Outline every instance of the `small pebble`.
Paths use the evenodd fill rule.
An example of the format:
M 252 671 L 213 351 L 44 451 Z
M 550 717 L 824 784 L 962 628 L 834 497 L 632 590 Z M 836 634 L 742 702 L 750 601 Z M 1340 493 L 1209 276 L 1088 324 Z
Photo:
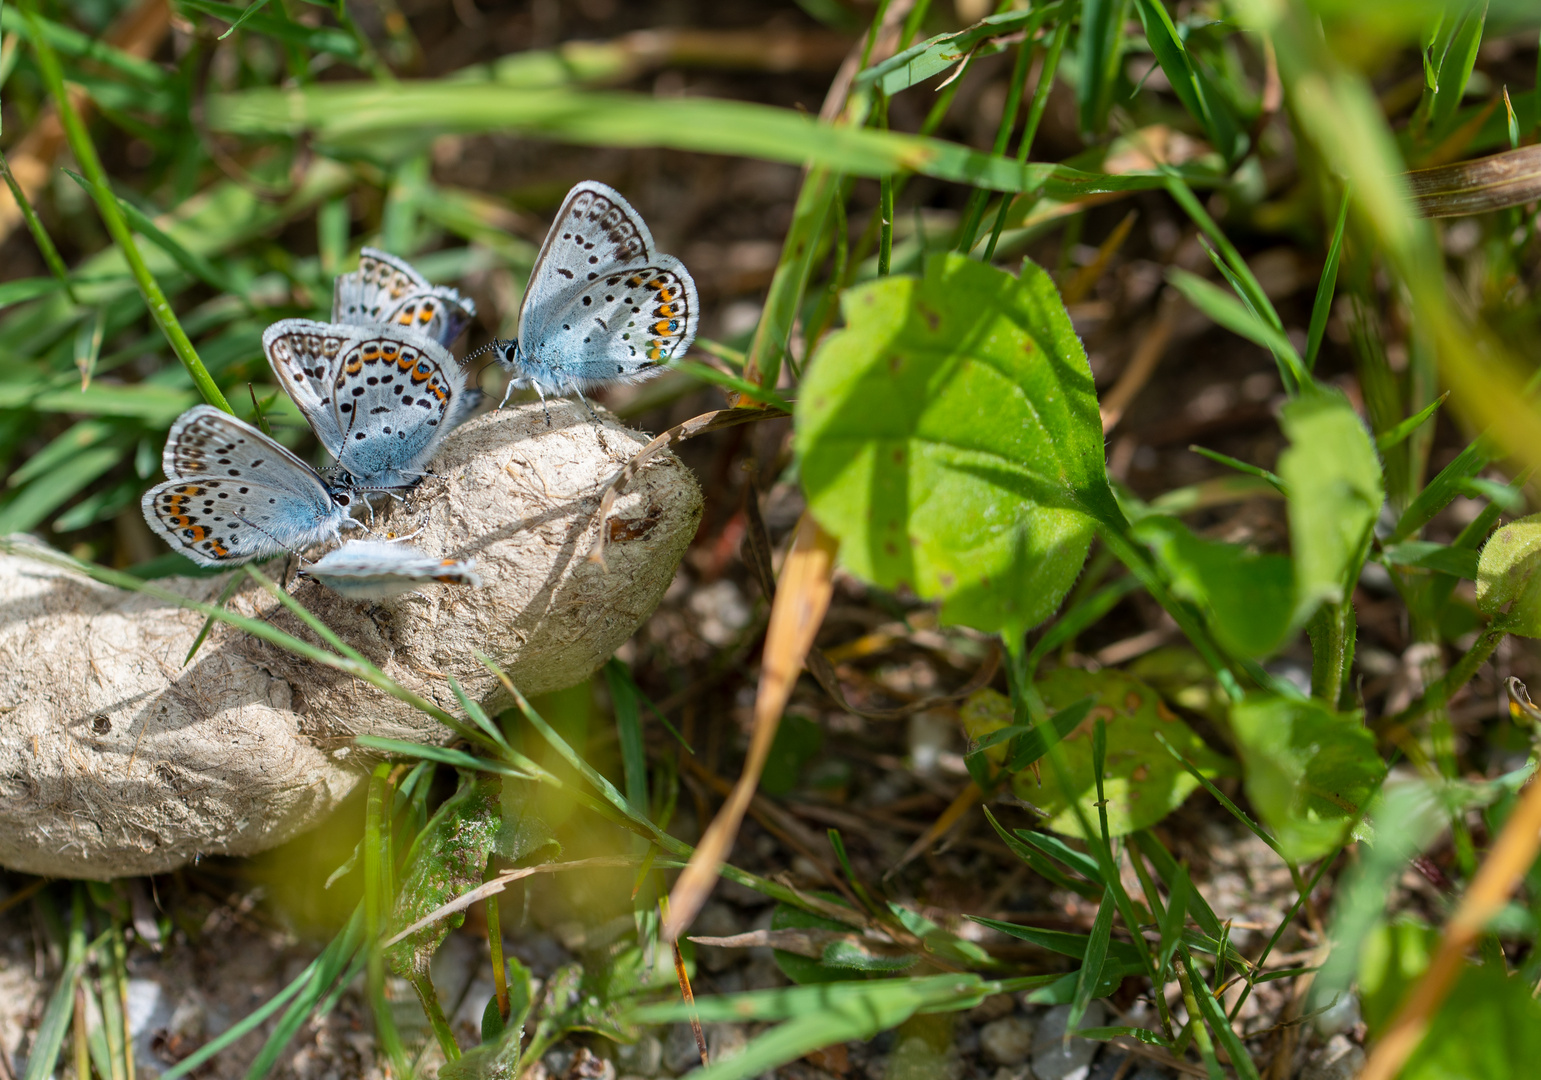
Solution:
M 963 1014 L 973 1023 L 983 1025 L 1014 1012 L 1017 1004 L 1011 994 L 996 994 L 988 997 L 978 1005 Z
M 657 1036 L 651 1033 L 644 1033 L 635 1044 L 622 1044 L 616 1047 L 616 1061 L 618 1069 L 630 1075 L 645 1077 L 653 1077 L 658 1075 L 662 1069 L 663 1061 L 663 1045 Z
M 988 1022 L 979 1032 L 979 1044 L 985 1055 L 990 1061 L 999 1066 L 1015 1066 L 1026 1061 L 1033 1047 L 1035 1025 L 1030 1019 L 1017 1016 L 1008 1016 Z
M 1353 1080 L 1363 1068 L 1366 1060 L 1364 1051 L 1344 1034 L 1333 1035 L 1325 1046 L 1313 1053 L 1299 1075 L 1299 1080 Z
M 1063 1037 L 1071 1009 L 1069 1004 L 1052 1007 L 1039 1021 L 1033 1043 L 1031 1063 L 1033 1073 L 1038 1080 L 1088 1080 L 1092 1061 L 1099 1048 L 1099 1043 L 1073 1036 L 1067 1045 Z M 1105 1009 L 1100 1002 L 1094 1001 L 1088 1007 L 1077 1027 L 1095 1027 L 1104 1025 Z

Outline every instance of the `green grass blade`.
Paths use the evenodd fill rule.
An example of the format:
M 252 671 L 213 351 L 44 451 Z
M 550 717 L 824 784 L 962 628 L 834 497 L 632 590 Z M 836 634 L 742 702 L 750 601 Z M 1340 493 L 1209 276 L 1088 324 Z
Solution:
M 1402 421 L 1376 436 L 1376 449 L 1383 454 L 1399 445 L 1433 416 L 1449 395 L 1448 390 L 1415 415 Z
M 1015 835 L 1098 885 L 1106 886 L 1102 868 L 1094 858 L 1076 850 L 1052 834 L 1031 830 L 1015 830 Z
M 120 463 L 129 452 L 126 442 L 120 438 L 103 445 L 83 451 L 17 492 L 0 506 L 0 533 L 29 532 L 81 490 Z
M 462 708 L 470 719 L 482 729 L 495 744 L 505 752 L 511 752 L 503 732 L 479 704 L 468 697 L 457 680 L 451 677 L 449 681 L 451 688 Z
M 1462 492 L 1463 485 L 1483 470 L 1492 460 L 1483 439 L 1478 438 L 1466 446 L 1423 488 L 1403 512 L 1388 541 L 1396 542 L 1412 536 Z
M 649 805 L 649 790 L 639 697 L 629 669 L 621 660 L 612 657 L 605 667 L 605 674 L 613 706 L 628 801 L 645 814 Z
M 1274 473 L 1213 450 L 1190 444 L 1189 450 L 1217 463 L 1264 481 L 1282 494 L 1288 496 L 1283 481 Z
M 147 214 L 122 198 L 117 198 L 117 205 L 131 227 L 162 250 L 188 275 L 202 280 L 219 291 L 238 294 L 242 291 L 220 270 L 205 257 L 190 251 L 160 228 Z M 90 181 L 71 170 L 63 169 L 66 174 L 90 194 L 93 190 Z
M 220 34 L 218 40 L 223 41 L 239 29 L 252 17 L 258 14 L 266 4 L 268 0 L 253 0 L 237 19 L 224 33 Z
M 991 39 L 1010 34 L 1022 33 L 1029 42 L 1038 28 L 1048 17 L 1064 17 L 1064 3 L 1056 3 L 1030 10 L 1009 12 L 989 16 L 961 31 L 938 35 L 917 44 L 859 73 L 853 82 L 853 89 L 861 91 L 874 86 L 887 96 L 892 96 L 948 69 L 974 55 L 987 55 L 1000 50 L 986 46 Z
M 1325 332 L 1335 291 L 1348 212 L 1351 201 L 1351 192 L 1345 188 L 1334 230 L 1314 301 L 1309 325 L 1307 351 L 1304 361 L 1307 369 L 1313 371 Z
M 1025 843 L 1002 826 L 988 807 L 983 807 L 985 815 L 999 837 L 1017 857 L 1027 864 L 1038 874 L 1054 884 L 1078 893 L 1089 899 L 1098 897 L 1101 893 L 1096 887 L 1084 881 L 1079 881 L 1065 874 L 1035 849 Z
M 749 349 L 744 374 L 745 379 L 767 389 L 774 388 L 779 378 L 782 361 L 818 251 L 831 204 L 840 189 L 840 178 L 827 168 L 813 168 L 805 178 L 762 313 Z
M 15 179 L 4 155 L 0 153 L 0 176 L 4 179 L 45 262 L 53 276 L 69 296 L 72 302 L 78 303 L 67 267 L 27 196 Z
M 773 406 L 791 413 L 793 406 L 786 398 L 772 390 L 698 361 L 683 358 L 671 361 L 664 366 L 688 375 L 700 381 L 723 387 L 751 400 L 759 403 Z
M 42 1080 L 52 1077 L 73 1016 L 76 983 L 86 959 L 86 921 L 84 888 L 77 882 L 73 890 L 71 924 L 68 933 L 64 964 L 33 1039 L 23 1080 Z
M 523 770 L 490 758 L 480 757 L 457 750 L 379 736 L 359 735 L 354 738 L 357 745 L 401 758 L 416 759 L 447 765 L 458 769 L 496 773 L 500 775 L 523 779 L 541 779 L 537 772 Z
M 1116 905 L 1112 889 L 1106 889 L 1100 903 L 1087 943 L 1085 955 L 1078 976 L 1069 1016 L 1066 1022 L 1067 1032 L 1078 1027 L 1102 979 L 1104 965 L 1109 949 L 1113 917 Z
M 1105 127 L 1114 89 L 1121 67 L 1124 25 L 1128 17 L 1129 0 L 1082 0 L 1080 22 L 1079 69 L 1076 91 L 1080 131 L 1087 135 L 1100 134 Z
M 1437 81 L 1432 97 L 1429 114 L 1429 131 L 1436 140 L 1453 127 L 1449 122 L 1455 117 L 1466 92 L 1476 62 L 1484 28 L 1487 3 L 1468 3 L 1453 23 L 1440 59 Z
M 277 14 L 267 11 L 252 13 L 249 8 L 213 0 L 178 0 L 181 7 L 204 13 L 234 24 L 244 21 L 250 31 L 258 32 L 312 53 L 330 53 L 342 60 L 359 61 L 362 57 L 358 41 L 346 30 L 334 27 L 310 27 L 287 18 L 280 10 Z
M 206 402 L 229 413 L 233 411 L 197 354 L 160 287 L 146 265 L 123 216 L 94 146 L 65 88 L 63 73 L 56 54 L 46 40 L 37 17 L 30 8 L 23 8 L 33 32 L 33 46 L 40 71 L 58 110 L 68 142 L 77 162 L 91 182 L 92 193 L 106 227 L 128 264 L 152 317 L 160 328 Z
M 1231 1063 L 1241 1080 L 1259 1080 L 1259 1075 L 1253 1060 L 1232 1026 L 1225 1012 L 1203 979 L 1199 977 L 1190 957 L 1185 952 L 1180 954 L 1180 960 L 1187 972 L 1204 1021 L 1216 1035 L 1231 1059 Z
M 1303 387 L 1311 384 L 1311 377 L 1293 344 L 1282 330 L 1258 317 L 1237 299 L 1207 280 L 1180 268 L 1174 268 L 1168 271 L 1168 280 L 1191 303 L 1219 325 L 1268 349 L 1275 357 L 1285 381 L 1293 380 L 1293 385 Z
M 1149 190 L 1192 181 L 1218 182 L 1219 175 L 1200 167 L 1154 173 L 1100 174 L 1054 164 L 1021 162 L 930 137 L 823 123 L 793 110 L 745 102 L 705 98 L 655 98 L 641 95 L 557 89 L 531 90 L 478 86 L 473 92 L 451 80 L 399 84 L 389 88 L 363 82 L 319 84 L 290 90 L 254 89 L 209 97 L 207 115 L 211 130 L 252 136 L 299 135 L 309 130 L 324 143 L 363 149 L 386 135 L 401 136 L 409 132 L 492 132 L 594 145 L 667 148 L 751 157 L 826 168 L 833 173 L 878 177 L 888 173 L 912 172 L 966 185 L 1013 192 L 1044 190 L 1061 202 L 1103 192 Z
M 214 617 L 207 617 L 184 659 L 182 666 L 186 667 L 194 658 L 214 626 Z M 241 575 L 233 575 L 215 602 L 221 609 L 234 595 L 239 588 L 243 579 Z
M 316 1001 L 324 993 L 357 950 L 362 940 L 362 905 L 356 909 L 348 924 L 298 976 L 265 1003 L 187 1057 L 161 1074 L 161 1080 L 175 1080 L 192 1072 L 205 1062 L 260 1026 L 291 999 L 299 997 L 281 1019 L 248 1070 L 247 1077 L 251 1080 L 264 1076 L 276 1061 L 278 1055 L 308 1014 Z
M 1247 142 L 1225 101 L 1216 94 L 1184 45 L 1183 40 L 1161 0 L 1135 0 L 1137 12 L 1153 54 L 1179 100 L 1204 131 L 1215 149 L 1228 161 L 1233 161 L 1245 149 Z
M 1166 973 L 1176 948 L 1182 943 L 1189 899 L 1193 892 L 1186 868 L 1180 868 L 1174 880 L 1169 883 L 1169 894 L 1168 901 L 1159 921 L 1160 933 L 1157 956 L 1159 972 Z
M 1148 858 L 1174 895 L 1178 878 L 1186 873 L 1156 836 L 1148 830 L 1140 830 L 1132 835 L 1133 841 L 1143 854 Z M 1210 936 L 1217 939 L 1223 931 L 1223 927 L 1203 896 L 1196 890 L 1190 889 L 1188 902 L 1189 912 L 1197 924 Z

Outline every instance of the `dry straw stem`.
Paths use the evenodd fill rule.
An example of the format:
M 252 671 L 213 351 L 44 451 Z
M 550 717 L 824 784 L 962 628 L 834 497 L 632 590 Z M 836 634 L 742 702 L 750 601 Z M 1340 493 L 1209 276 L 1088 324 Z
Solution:
M 1526 204 L 1541 198 L 1541 145 L 1530 145 L 1469 161 L 1412 171 L 1406 177 L 1414 206 L 1423 217 L 1436 218 L 1472 215 Z
M 271 846 L 315 823 L 354 787 L 367 763 L 351 742 L 360 733 L 441 744 L 452 734 L 429 716 L 341 671 L 315 664 L 221 623 L 185 669 L 182 662 L 205 617 L 146 595 L 125 593 L 20 555 L 0 555 L 0 865 L 50 876 L 101 878 L 163 872 L 205 853 L 245 854 Z M 411 543 L 432 554 L 476 560 L 484 589 L 439 585 L 380 603 L 349 601 L 309 579 L 289 580 L 294 597 L 399 685 L 455 716 L 461 711 L 448 679 L 494 711 L 507 704 L 503 690 L 475 653 L 486 653 L 528 694 L 544 693 L 578 683 L 605 662 L 656 607 L 699 523 L 701 494 L 688 469 L 669 453 L 653 458 L 613 507 L 625 539 L 611 541 L 606 568 L 585 559 L 602 522 L 597 512 L 603 485 L 647 440 L 613 422 L 595 423 L 576 402 L 552 402 L 549 429 L 539 404 L 476 417 L 449 437 L 424 483 L 401 504 L 381 500 L 375 534 L 416 535 Z M 319 639 L 259 586 L 244 582 L 228 606 L 319 645 Z M 214 603 L 230 579 L 221 577 L 156 582 L 192 600 Z
M 50 105 L 30 126 L 24 136 L 8 153 L 10 168 L 20 188 L 29 200 L 34 200 L 51 182 L 53 165 L 65 144 L 65 132 L 57 110 Z M 107 31 L 106 42 L 135 57 L 146 60 L 156 52 L 170 28 L 171 10 L 167 0 L 144 0 L 122 14 Z M 22 221 L 22 211 L 8 189 L 0 188 L 0 242 Z M 89 103 L 87 92 L 79 86 L 71 86 L 68 91 L 70 102 L 83 115 Z
M 1434 959 L 1398 1009 L 1384 1036 L 1377 1042 L 1360 1080 L 1393 1080 L 1425 1034 L 1427 1027 L 1464 967 L 1466 954 L 1488 922 L 1498 913 L 1534 861 L 1541 846 L 1541 783 L 1531 781 L 1447 925 Z
M 832 592 L 832 576 L 838 543 L 806 512 L 800 521 L 778 585 L 767 630 L 753 716 L 753 730 L 746 762 L 734 789 L 706 831 L 672 892 L 662 930 L 663 939 L 674 943 L 693 920 L 715 884 L 755 792 L 784 709 L 828 607 Z

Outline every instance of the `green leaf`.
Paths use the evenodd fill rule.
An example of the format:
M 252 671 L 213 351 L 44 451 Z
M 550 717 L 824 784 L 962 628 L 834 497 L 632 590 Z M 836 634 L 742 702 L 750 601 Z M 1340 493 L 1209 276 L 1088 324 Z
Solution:
M 1136 678 L 1110 668 L 1094 673 L 1062 667 L 1038 682 L 1038 691 L 1052 710 L 1092 695 L 1098 700 L 1085 722 L 1058 745 L 1073 792 L 1089 820 L 1096 820 L 1098 808 L 1092 765 L 1091 724 L 1100 717 L 1107 726 L 1108 751 L 1104 782 L 1110 835 L 1117 836 L 1152 825 L 1178 806 L 1199 784 L 1155 739 L 1159 731 L 1207 776 L 1223 770 L 1223 760 L 1206 746 L 1190 728 L 1164 705 L 1153 689 Z M 1028 771 L 1013 777 L 1013 789 L 1020 798 L 1048 814 L 1045 826 L 1064 835 L 1082 836 L 1076 812 L 1051 774 L 1039 779 Z
M 1361 1011 L 1372 1037 L 1379 1037 L 1409 987 L 1427 967 L 1439 941 L 1440 931 L 1412 915 L 1401 915 L 1387 923 L 1374 928 L 1365 938 L 1359 954 L 1358 980 Z
M 1277 468 L 1289 491 L 1289 518 L 1296 583 L 1295 621 L 1302 624 L 1322 602 L 1340 603 L 1352 588 L 1384 499 L 1380 464 L 1368 431 L 1345 397 L 1336 392 L 1310 392 L 1284 406 L 1280 423 L 1291 444 L 1280 456 Z
M 409 864 L 400 886 L 390 924 L 390 934 L 415 922 L 430 912 L 480 884 L 489 854 L 493 849 L 502 825 L 500 810 L 501 783 L 479 778 L 463 782 L 460 790 L 440 807 L 414 842 Z M 465 920 L 462 910 L 417 931 L 386 951 L 386 958 L 398 975 L 426 977 L 430 959 L 444 937 Z
M 1343 842 L 1345 829 L 1361 812 L 1378 787 L 1385 770 L 1372 733 L 1365 728 L 1360 713 L 1335 713 L 1319 701 L 1256 697 L 1237 704 L 1231 712 L 1232 727 L 1246 768 L 1245 785 L 1249 800 L 1274 833 L 1285 856 L 1300 861 L 1320 856 Z
M 1252 552 L 1240 545 L 1200 539 L 1175 518 L 1152 515 L 1137 522 L 1132 529 L 1136 538 L 1149 546 L 1169 579 L 1173 592 L 1203 609 L 1219 644 L 1237 655 L 1253 657 L 1270 656 L 1285 642 L 1292 628 L 1295 599 L 1294 571 L 1289 557 Z
M 1520 1078 L 1532 1075 L 1541 1052 L 1541 1004 L 1532 995 L 1532 988 L 1523 979 L 1509 976 L 1497 966 L 1468 966 L 1429 1025 L 1428 1031 L 1399 1075 L 1402 1080 L 1487 1080 L 1491 1078 Z
M 1541 566 L 1541 513 L 1519 519 L 1495 531 L 1483 547 L 1477 569 L 1476 603 L 1482 612 L 1493 616 L 1508 607 L 1507 626 L 1511 633 L 1528 637 L 1541 637 L 1541 579 L 1536 572 Z
M 842 300 L 847 327 L 826 339 L 801 387 L 796 415 L 801 474 L 813 514 L 842 541 L 841 559 L 854 574 L 888 589 L 908 588 L 926 599 L 942 599 L 944 620 L 1019 635 L 1051 615 L 1081 569 L 1092 536 L 1092 514 L 1112 521 L 1121 517 L 1106 482 L 1100 421 L 1088 363 L 1052 282 L 1044 271 L 1028 262 L 1020 279 L 955 253 L 928 259 L 925 277 L 889 276 L 849 291 Z

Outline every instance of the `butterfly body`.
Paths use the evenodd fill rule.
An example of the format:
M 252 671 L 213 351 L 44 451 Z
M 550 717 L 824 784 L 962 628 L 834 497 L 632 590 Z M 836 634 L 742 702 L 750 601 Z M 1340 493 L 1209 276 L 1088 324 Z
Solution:
M 332 323 L 359 325 L 388 325 L 422 333 L 448 348 L 475 316 L 475 303 L 452 288 L 434 286 L 405 261 L 377 249 L 366 247 L 361 250 L 359 270 L 335 278 Z
M 522 306 L 517 340 L 494 342 L 495 358 L 511 373 L 510 388 L 534 387 L 543 397 L 578 392 L 615 382 L 634 382 L 657 373 L 668 361 L 684 353 L 694 339 L 699 319 L 699 302 L 694 282 L 679 259 L 656 252 L 650 231 L 635 210 L 613 188 L 587 180 L 571 188 L 538 254 Z
M 211 406 L 201 405 L 187 411 L 172 425 L 163 455 L 163 468 L 168 480 L 151 488 L 140 501 L 147 522 L 168 544 L 202 566 L 233 566 L 287 550 L 301 549 L 325 539 L 337 537 L 343 525 L 357 525 L 349 515 L 352 499 L 347 493 L 334 494 L 314 469 L 261 431 Z
M 335 458 L 345 477 L 342 486 L 359 491 L 382 491 L 416 485 L 444 436 L 470 414 L 481 394 L 466 388 L 464 374 L 443 345 L 423 335 L 393 326 L 329 324 L 290 318 L 270 325 L 263 337 L 264 350 L 279 381 L 300 408 L 325 449 Z
M 474 560 L 461 561 L 434 558 L 406 545 L 381 541 L 351 540 L 300 572 L 350 599 L 383 599 L 396 596 L 433 582 L 451 583 L 480 587 L 482 580 L 474 571 Z

